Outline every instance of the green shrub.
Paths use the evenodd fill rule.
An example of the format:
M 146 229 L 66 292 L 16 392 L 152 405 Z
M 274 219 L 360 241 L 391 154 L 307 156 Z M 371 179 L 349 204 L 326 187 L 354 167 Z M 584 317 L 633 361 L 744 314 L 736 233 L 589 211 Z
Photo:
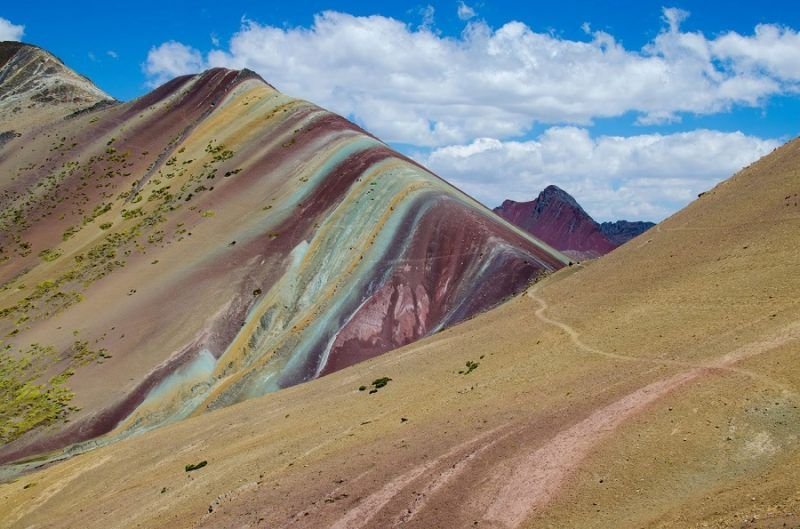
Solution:
M 376 379 L 372 382 L 370 390 L 368 393 L 371 394 L 377 393 L 379 389 L 384 388 L 392 379 L 388 377 L 383 377 Z M 358 388 L 359 391 L 364 391 L 368 389 L 368 387 L 363 385 Z
M 372 385 L 376 388 L 374 389 L 379 389 L 385 387 L 392 379 L 388 377 L 383 377 L 373 381 Z
M 460 370 L 459 373 L 460 374 L 466 375 L 470 373 L 476 369 L 479 365 L 479 363 L 471 361 L 467 361 L 465 365 L 466 365 L 467 370 Z
M 55 260 L 61 256 L 63 252 L 58 249 L 44 249 L 39 253 L 39 257 L 43 260 L 47 262 L 51 262 Z
M 200 462 L 195 464 L 188 464 L 184 467 L 186 472 L 190 472 L 204 467 L 207 465 L 207 462 L 208 461 L 204 460 Z
M 145 214 L 140 206 L 139 208 L 129 209 L 131 210 L 123 209 L 120 215 L 125 219 L 129 219 L 143 216 Z

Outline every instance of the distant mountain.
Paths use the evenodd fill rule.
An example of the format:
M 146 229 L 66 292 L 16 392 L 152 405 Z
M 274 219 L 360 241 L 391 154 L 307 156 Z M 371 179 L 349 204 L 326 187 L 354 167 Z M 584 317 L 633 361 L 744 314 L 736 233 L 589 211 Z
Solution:
M 569 193 L 554 185 L 550 185 L 543 190 L 535 200 L 527 202 L 504 201 L 501 206 L 494 208 L 494 212 L 555 248 L 577 260 L 597 257 L 605 254 L 654 225 L 648 222 L 635 222 L 621 221 L 598 224 L 577 202 Z
M 497 214 L 559 250 L 566 253 L 575 259 L 595 257 L 609 252 L 617 246 L 601 231 L 599 226 L 568 193 L 553 184 L 542 191 L 535 200 L 528 202 L 517 202 L 510 200 L 505 200 L 502 205 L 494 209 Z
M 103 436 L 114 439 L 235 403 L 327 374 L 438 332 L 495 305 L 568 262 L 568 258 L 501 219 L 475 201 L 345 119 L 307 102 L 280 93 L 253 72 L 218 69 L 178 78 L 129 103 L 117 103 L 40 48 L 5 43 L 0 74 L 1 130 L 17 130 L 0 149 L 0 337 L 3 341 L 0 396 L 0 461 L 9 461 Z
M 643 233 L 653 227 L 655 223 L 644 221 L 632 221 L 621 220 L 613 222 L 604 222 L 600 223 L 600 229 L 607 238 L 615 244 L 619 246 Z

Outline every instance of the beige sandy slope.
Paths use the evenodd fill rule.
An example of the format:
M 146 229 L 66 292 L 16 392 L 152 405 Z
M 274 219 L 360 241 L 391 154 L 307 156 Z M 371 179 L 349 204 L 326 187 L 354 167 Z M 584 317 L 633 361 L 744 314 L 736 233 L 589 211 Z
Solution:
M 83 455 L 0 486 L 0 527 L 283 527 L 314 528 L 613 527 L 795 527 L 800 525 L 800 363 L 800 198 L 800 142 L 793 142 L 711 191 L 653 231 L 588 266 L 561 271 L 500 308 L 425 341 L 310 383 L 208 414 Z M 393 381 L 373 395 L 357 389 L 384 375 Z M 208 460 L 207 467 L 187 474 L 183 465 Z M 481 364 L 472 373 L 458 374 L 468 360 Z

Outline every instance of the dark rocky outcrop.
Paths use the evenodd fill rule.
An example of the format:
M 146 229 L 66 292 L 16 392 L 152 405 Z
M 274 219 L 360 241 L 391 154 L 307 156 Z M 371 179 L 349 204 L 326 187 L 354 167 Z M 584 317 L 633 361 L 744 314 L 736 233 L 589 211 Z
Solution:
M 621 220 L 613 222 L 604 222 L 600 224 L 600 228 L 603 234 L 610 240 L 617 245 L 621 245 L 643 233 L 653 227 L 655 223 L 644 221 L 633 221 Z

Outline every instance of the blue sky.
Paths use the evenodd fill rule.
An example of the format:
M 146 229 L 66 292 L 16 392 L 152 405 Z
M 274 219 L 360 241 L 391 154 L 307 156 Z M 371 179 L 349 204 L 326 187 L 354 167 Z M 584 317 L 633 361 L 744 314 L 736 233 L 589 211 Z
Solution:
M 16 2 L 0 6 L 8 35 L 45 47 L 113 96 L 125 100 L 141 95 L 166 78 L 212 66 L 250 67 L 285 92 L 312 100 L 349 117 L 492 207 L 504 198 L 531 199 L 546 185 L 554 182 L 573 194 L 598 221 L 624 217 L 660 220 L 712 185 L 800 132 L 800 9 L 792 2 L 670 2 L 588 1 L 562 2 L 442 1 L 420 2 L 228 2 L 140 2 L 118 6 L 89 2 Z

